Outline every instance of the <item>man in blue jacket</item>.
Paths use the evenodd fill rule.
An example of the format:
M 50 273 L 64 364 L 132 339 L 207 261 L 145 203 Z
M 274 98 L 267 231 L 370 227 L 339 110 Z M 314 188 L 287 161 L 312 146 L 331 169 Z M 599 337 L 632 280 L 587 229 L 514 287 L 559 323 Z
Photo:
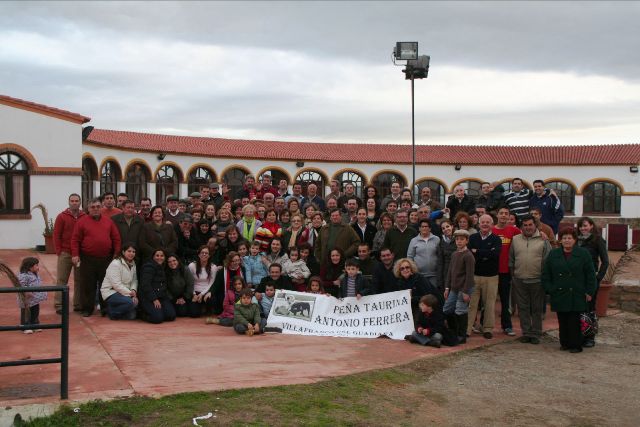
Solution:
M 558 197 L 552 189 L 547 189 L 543 180 L 536 180 L 533 182 L 534 194 L 529 203 L 531 208 L 535 207 L 539 208 L 542 214 L 541 221 L 551 227 L 556 234 L 557 234 L 560 221 L 564 218 L 564 210 Z

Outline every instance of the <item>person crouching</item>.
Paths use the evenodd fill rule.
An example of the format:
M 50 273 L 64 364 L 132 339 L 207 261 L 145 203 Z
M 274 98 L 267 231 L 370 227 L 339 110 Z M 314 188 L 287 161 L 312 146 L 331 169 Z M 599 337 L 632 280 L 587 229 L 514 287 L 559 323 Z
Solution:
M 240 303 L 235 306 L 233 323 L 235 331 L 239 334 L 245 334 L 250 336 L 262 333 L 267 320 L 261 319 L 259 306 L 252 302 L 253 290 L 245 288 L 241 291 Z

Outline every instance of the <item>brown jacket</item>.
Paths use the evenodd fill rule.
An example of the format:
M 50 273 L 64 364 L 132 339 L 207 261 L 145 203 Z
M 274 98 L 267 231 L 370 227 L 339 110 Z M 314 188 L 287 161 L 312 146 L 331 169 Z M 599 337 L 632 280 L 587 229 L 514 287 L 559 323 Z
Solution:
M 320 229 L 315 247 L 315 255 L 317 260 L 323 265 L 327 260 L 330 252 L 335 247 L 341 249 L 345 255 L 345 259 L 355 256 L 357 252 L 357 248 L 360 242 L 360 239 L 352 227 L 346 224 L 333 225 L 339 228 L 335 241 L 334 247 L 327 248 L 327 244 L 329 237 L 329 228 L 332 224 L 327 224 Z

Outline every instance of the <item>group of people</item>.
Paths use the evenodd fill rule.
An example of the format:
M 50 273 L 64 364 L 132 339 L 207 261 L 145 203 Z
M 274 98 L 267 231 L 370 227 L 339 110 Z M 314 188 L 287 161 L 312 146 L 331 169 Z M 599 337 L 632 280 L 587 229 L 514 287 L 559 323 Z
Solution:
M 580 313 L 592 311 L 599 283 L 608 267 L 606 246 L 591 218 L 580 218 L 576 228 L 558 229 L 564 214 L 559 198 L 538 179 L 529 190 L 520 178 L 513 179 L 508 193 L 501 186 L 483 182 L 481 195 L 473 198 L 459 185 L 443 206 L 431 197 L 431 188 L 422 187 L 418 198 L 395 182 L 383 198 L 374 186 L 367 186 L 359 198 L 354 184 L 331 181 L 330 193 L 321 198 L 316 184 L 309 184 L 304 191 L 300 182 L 290 188 L 284 179 L 275 187 L 267 173 L 258 181 L 249 174 L 235 200 L 228 200 L 217 183 L 205 185 L 185 199 L 168 196 L 165 205 L 154 205 L 145 197 L 138 206 L 124 194 L 107 193 L 87 203 L 87 212 L 81 211 L 80 195 L 69 195 L 69 207 L 55 218 L 54 240 L 58 257 L 57 284 L 66 285 L 73 269 L 75 286 L 73 309 L 91 317 L 96 306 L 113 320 L 142 318 L 156 324 L 183 316 L 204 317 L 206 322 L 234 327 L 238 333 L 253 334 L 263 332 L 276 289 L 324 293 L 340 298 L 410 289 L 416 331 L 406 339 L 430 345 L 463 343 L 474 331 L 491 340 L 494 332 L 496 299 L 501 300 L 500 325 L 504 333 L 514 336 L 511 314 L 518 307 L 523 342 L 539 343 L 548 294 L 552 309 L 558 313 L 561 346 L 573 352 L 594 344 L 593 336 L 584 337 L 580 329 Z M 55 310 L 62 311 L 60 296 L 56 295 Z M 26 263 L 24 275 L 35 273 Z M 36 324 L 37 316 L 22 321 Z

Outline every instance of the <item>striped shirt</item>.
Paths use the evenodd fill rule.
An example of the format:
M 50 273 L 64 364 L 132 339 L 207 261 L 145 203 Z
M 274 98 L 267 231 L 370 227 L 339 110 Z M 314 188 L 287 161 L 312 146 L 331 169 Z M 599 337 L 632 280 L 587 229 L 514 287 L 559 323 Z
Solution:
M 529 200 L 531 199 L 532 193 L 529 189 L 525 188 L 523 190 L 517 193 L 515 192 L 510 192 L 504 195 L 504 199 L 505 203 L 508 207 L 511 213 L 515 215 L 519 218 L 521 218 L 529 213 Z

